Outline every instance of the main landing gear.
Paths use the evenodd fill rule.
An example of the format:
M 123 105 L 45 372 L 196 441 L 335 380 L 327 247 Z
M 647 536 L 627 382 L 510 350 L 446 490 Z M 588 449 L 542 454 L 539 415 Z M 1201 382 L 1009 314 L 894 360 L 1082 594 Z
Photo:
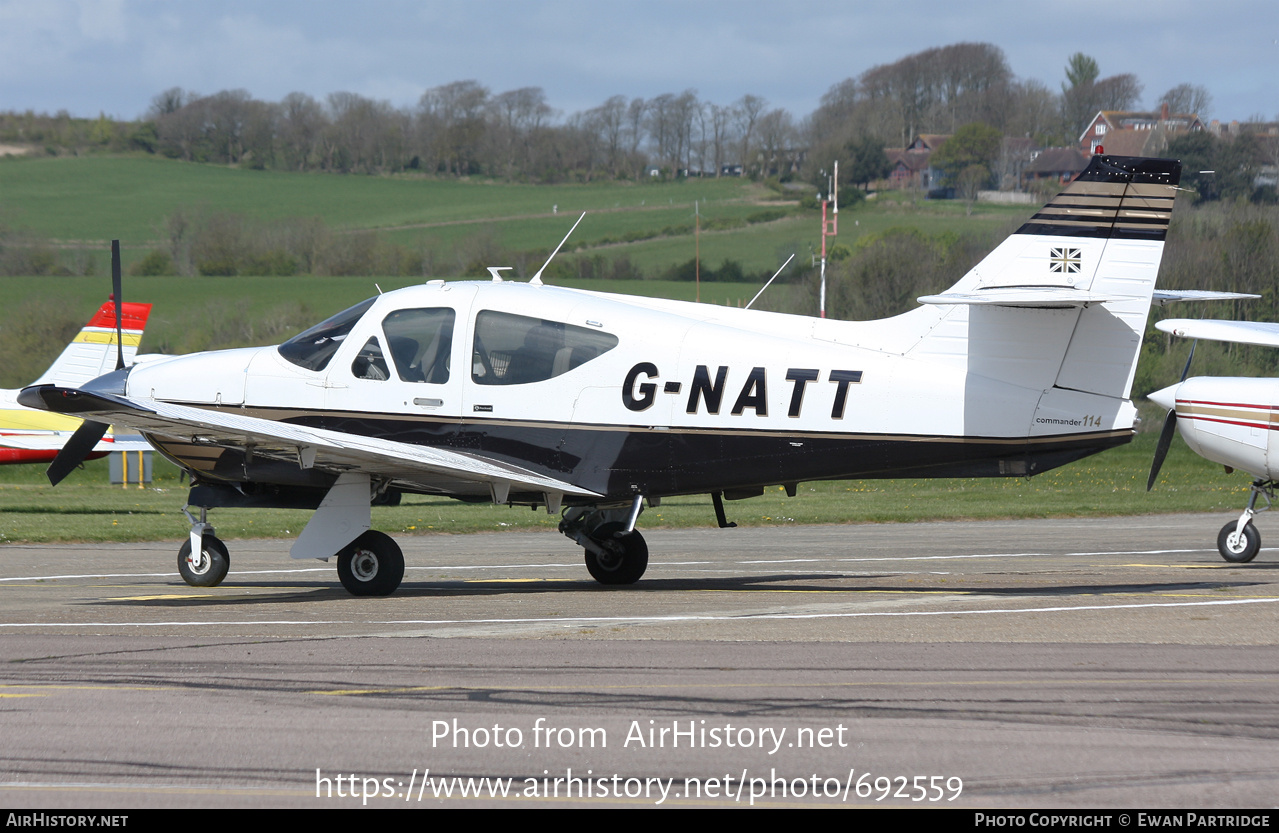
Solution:
M 642 507 L 642 497 L 637 495 L 630 507 L 603 508 L 575 507 L 567 509 L 559 526 L 559 531 L 585 548 L 585 562 L 589 573 L 597 582 L 607 585 L 622 585 L 635 584 L 643 575 L 648 565 L 648 548 L 642 536 L 634 528 Z
M 339 552 L 337 566 L 339 578 L 347 591 L 356 596 L 386 596 L 392 594 L 402 581 L 405 566 L 402 551 L 395 541 L 385 534 L 374 530 L 369 530 Z
M 405 565 L 401 549 L 391 537 L 374 530 L 367 530 L 337 553 L 337 570 L 339 579 L 348 592 L 356 596 L 386 596 L 394 593 L 402 581 Z M 213 526 L 207 522 L 207 507 L 200 507 L 199 522 L 184 507 L 183 512 L 191 524 L 191 538 L 182 544 L 178 554 L 179 574 L 188 585 L 199 587 L 215 587 L 223 581 L 229 571 L 229 555 L 225 544 L 215 536 Z M 198 549 L 192 546 L 194 539 L 200 542 Z
M 1258 512 L 1269 510 L 1274 494 L 1275 481 L 1257 479 L 1252 483 L 1247 507 L 1238 519 L 1227 524 L 1222 528 L 1218 536 L 1218 548 L 1221 555 L 1226 561 L 1233 563 L 1246 563 L 1252 561 L 1260 550 L 1260 535 L 1251 520 Z M 1256 503 L 1259 496 L 1265 500 L 1266 506 L 1261 509 L 1256 509 Z

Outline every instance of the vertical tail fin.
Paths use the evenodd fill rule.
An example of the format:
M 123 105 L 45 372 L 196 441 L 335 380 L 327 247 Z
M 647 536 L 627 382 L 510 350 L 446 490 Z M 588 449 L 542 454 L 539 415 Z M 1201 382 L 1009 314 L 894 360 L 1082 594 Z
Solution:
M 964 353 L 970 372 L 1029 388 L 1060 388 L 1119 399 L 1127 399 L 1140 350 L 1181 169 L 1177 160 L 1094 155 L 1088 168 L 947 292 L 919 299 L 926 304 L 955 305 L 920 342 L 920 354 Z
M 1019 231 L 1061 241 L 1059 246 L 1049 242 L 1049 248 L 1069 251 L 1072 242 L 1082 237 L 1104 241 L 1088 288 L 1094 294 L 1115 299 L 1082 310 L 1056 381 L 1057 387 L 1124 399 L 1129 395 L 1143 337 L 1181 171 L 1181 164 L 1174 160 L 1095 156 L 1088 169 Z
M 114 301 L 107 301 L 98 311 L 41 377 L 31 384 L 55 384 L 68 387 L 78 387 L 114 369 L 117 363 L 117 324 Z M 130 363 L 136 354 L 151 308 L 151 303 L 122 303 L 122 319 L 119 323 L 125 361 Z

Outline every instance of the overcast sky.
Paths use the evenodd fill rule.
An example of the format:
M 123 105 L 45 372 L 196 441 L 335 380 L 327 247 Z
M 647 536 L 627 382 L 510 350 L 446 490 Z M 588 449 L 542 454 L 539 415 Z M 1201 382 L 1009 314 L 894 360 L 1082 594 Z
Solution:
M 727 105 L 749 92 L 802 118 L 812 112 L 832 84 L 921 50 L 965 41 L 994 43 L 1004 51 L 1014 75 L 1060 89 L 1068 56 L 1079 50 L 1097 59 L 1102 76 L 1133 72 L 1144 85 L 1143 105 L 1154 107 L 1160 94 L 1179 83 L 1203 84 L 1213 96 L 1211 119 L 1279 118 L 1279 4 L 1272 0 L 1070 0 L 1063 2 L 976 0 L 893 2 L 874 0 L 785 0 L 778 2 L 711 0 L 457 0 L 340 2 L 336 0 L 0 0 L 0 110 L 68 111 L 77 116 L 139 117 L 159 91 L 175 86 L 205 94 L 242 87 L 261 100 L 276 101 L 296 90 L 321 98 L 337 90 L 354 92 L 402 107 L 416 104 L 425 88 L 474 78 L 496 93 L 526 86 L 543 87 L 551 105 L 565 115 L 599 105 L 612 95 L 647 98 L 694 88 L 701 99 Z

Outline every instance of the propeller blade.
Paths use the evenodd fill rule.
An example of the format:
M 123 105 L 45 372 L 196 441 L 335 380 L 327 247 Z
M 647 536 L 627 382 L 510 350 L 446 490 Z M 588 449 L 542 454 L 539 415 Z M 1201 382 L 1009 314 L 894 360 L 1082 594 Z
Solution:
M 122 326 L 122 280 L 121 261 L 119 240 L 112 240 L 111 246 L 112 268 L 113 296 L 117 329 L 117 342 L 118 354 L 116 370 L 124 368 L 125 364 L 123 353 Z
M 56 486 L 73 470 L 83 462 L 106 433 L 109 425 L 86 420 L 81 425 L 58 453 L 46 472 L 51 484 Z
M 1182 373 L 1180 381 L 1184 382 L 1188 375 L 1197 345 L 1197 339 L 1192 342 L 1192 346 L 1185 366 Z
M 1167 415 L 1165 423 L 1158 441 L 1147 485 L 1147 492 L 1151 490 L 1169 450 L 1176 427 L 1177 415 L 1175 410 L 1170 410 Z

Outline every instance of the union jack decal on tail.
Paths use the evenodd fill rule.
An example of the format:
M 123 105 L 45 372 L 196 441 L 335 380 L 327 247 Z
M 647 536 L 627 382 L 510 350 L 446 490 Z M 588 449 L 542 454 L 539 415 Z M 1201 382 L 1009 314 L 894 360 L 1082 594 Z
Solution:
M 1077 248 L 1051 248 L 1050 253 L 1051 263 L 1050 270 L 1054 273 L 1079 273 L 1081 266 L 1081 250 Z

